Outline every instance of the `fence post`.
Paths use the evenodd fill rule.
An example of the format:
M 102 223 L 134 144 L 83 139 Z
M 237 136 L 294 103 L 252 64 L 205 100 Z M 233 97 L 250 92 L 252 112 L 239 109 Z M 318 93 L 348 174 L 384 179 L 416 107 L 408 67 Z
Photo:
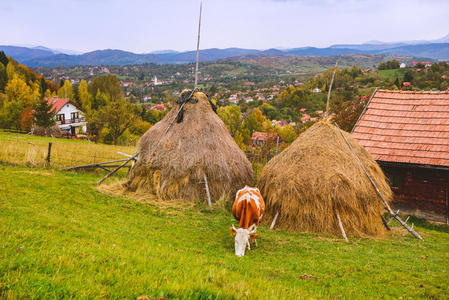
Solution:
M 46 158 L 47 162 L 48 167 L 50 164 L 51 158 L 51 154 L 52 142 L 49 142 L 48 149 L 47 160 Z

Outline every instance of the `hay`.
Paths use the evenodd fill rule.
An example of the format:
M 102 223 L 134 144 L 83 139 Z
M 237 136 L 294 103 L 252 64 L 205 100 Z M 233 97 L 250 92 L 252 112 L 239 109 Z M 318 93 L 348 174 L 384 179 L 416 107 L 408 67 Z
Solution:
M 302 134 L 283 152 L 269 161 L 262 171 L 258 185 L 266 204 L 265 224 L 270 224 L 276 212 L 280 212 L 276 226 L 289 230 L 340 235 L 336 213 L 340 215 L 345 230 L 348 235 L 363 236 L 378 236 L 383 234 L 385 230 L 381 222 L 380 216 L 383 211 L 383 205 L 371 184 L 343 138 L 338 128 L 325 121 L 320 121 Z M 368 152 L 353 139 L 350 134 L 344 132 L 347 139 L 363 163 L 387 201 L 391 200 L 392 192 L 381 169 Z
M 229 199 L 239 188 L 253 183 L 253 171 L 249 161 L 234 141 L 223 122 L 212 109 L 207 97 L 204 93 L 195 92 L 193 98 L 198 100 L 197 104 L 188 102 L 184 106 L 184 117 L 181 123 L 174 122 L 167 133 L 166 130 L 178 112 L 179 104 L 175 106 L 165 117 L 146 132 L 138 142 L 137 150 L 139 153 L 138 160 L 131 170 L 125 187 L 127 191 L 131 191 L 151 193 L 162 199 L 181 199 L 188 201 L 206 199 L 204 180 L 204 173 L 207 177 L 211 196 L 213 203 L 223 197 Z
M 32 134 L 37 136 L 54 137 L 62 137 L 62 132 L 59 127 L 60 126 L 56 125 L 47 128 L 35 125 L 32 129 Z

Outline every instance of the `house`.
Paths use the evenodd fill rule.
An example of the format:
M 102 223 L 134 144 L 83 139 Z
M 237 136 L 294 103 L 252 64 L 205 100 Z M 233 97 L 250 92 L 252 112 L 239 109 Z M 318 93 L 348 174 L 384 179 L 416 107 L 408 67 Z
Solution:
M 382 168 L 389 179 L 394 195 L 393 207 L 407 213 L 439 221 L 445 221 L 449 214 L 449 92 L 425 92 L 377 90 L 354 127 L 351 135 L 369 152 Z
M 403 68 L 406 68 L 406 64 L 405 63 L 401 63 L 400 66 L 401 70 Z
M 321 89 L 320 89 L 317 87 L 313 89 L 312 92 L 315 93 L 321 93 Z
M 410 87 L 411 86 L 411 82 L 403 82 L 403 86 L 406 87 Z
M 52 110 L 55 114 L 56 125 L 57 124 L 61 130 L 70 131 L 71 134 L 81 133 L 85 133 L 87 130 L 87 123 L 85 119 L 84 114 L 73 102 L 66 98 L 52 97 L 54 98 L 44 98 L 47 102 L 52 108 Z
M 254 146 L 262 146 L 267 145 L 272 143 L 276 143 L 277 139 L 278 141 L 279 135 L 276 133 L 256 132 L 253 132 L 251 139 L 251 144 Z
M 165 110 L 165 108 L 166 108 L 164 104 L 157 104 L 155 105 L 151 107 L 150 106 L 150 110 L 154 110 L 161 111 Z

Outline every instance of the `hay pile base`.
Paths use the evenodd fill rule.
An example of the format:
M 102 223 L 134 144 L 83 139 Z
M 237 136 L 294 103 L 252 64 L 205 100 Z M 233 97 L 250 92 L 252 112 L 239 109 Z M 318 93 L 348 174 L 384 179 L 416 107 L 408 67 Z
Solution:
M 127 191 L 143 191 L 156 195 L 162 199 L 176 199 L 193 200 L 206 199 L 204 180 L 206 174 L 212 201 L 214 202 L 222 198 L 230 199 L 240 187 L 253 184 L 253 172 L 251 164 L 232 138 L 223 122 L 212 109 L 207 97 L 204 93 L 195 92 L 193 98 L 199 101 L 195 103 L 187 102 L 184 106 L 184 117 L 181 123 L 174 122 L 167 132 L 167 129 L 175 118 L 179 109 L 179 104 L 175 106 L 165 117 L 146 132 L 138 142 L 137 150 L 139 153 L 138 160 L 131 170 L 125 187 Z
M 54 137 L 62 137 L 62 132 L 59 127 L 58 125 L 54 125 L 54 126 L 46 128 L 39 126 L 34 126 L 32 129 L 32 134 L 37 136 Z
M 268 162 L 262 171 L 258 185 L 266 204 L 266 214 L 263 220 L 269 225 L 278 210 L 279 214 L 276 226 L 289 230 L 340 235 L 336 213 L 340 215 L 345 230 L 348 235 L 365 236 L 378 236 L 383 234 L 385 230 L 380 217 L 383 211 L 383 205 L 366 175 L 353 155 L 341 134 L 341 130 L 329 123 L 321 121 L 302 134 L 285 150 Z M 387 201 L 391 201 L 392 192 L 381 169 L 368 152 L 361 146 L 348 133 L 343 132 L 356 153 L 363 163 Z

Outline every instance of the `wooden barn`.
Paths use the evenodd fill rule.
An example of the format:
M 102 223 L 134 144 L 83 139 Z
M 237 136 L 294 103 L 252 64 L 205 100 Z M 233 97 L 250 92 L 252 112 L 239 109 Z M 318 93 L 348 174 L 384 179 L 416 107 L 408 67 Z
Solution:
M 389 179 L 394 195 L 393 207 L 407 213 L 442 222 L 448 222 L 449 216 L 449 92 L 427 92 L 376 90 L 361 115 L 353 129 L 352 136 L 359 141 L 380 165 Z

